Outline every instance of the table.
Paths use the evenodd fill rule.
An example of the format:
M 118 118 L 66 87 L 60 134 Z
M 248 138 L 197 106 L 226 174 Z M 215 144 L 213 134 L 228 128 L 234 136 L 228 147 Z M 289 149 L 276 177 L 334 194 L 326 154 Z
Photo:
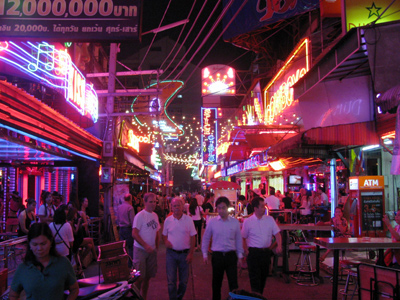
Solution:
M 287 231 L 294 230 L 301 230 L 324 231 L 331 231 L 333 227 L 329 225 L 299 224 L 277 224 L 282 232 L 282 250 L 283 260 L 282 264 L 283 271 L 283 275 L 285 282 L 289 282 L 287 275 L 291 273 L 289 269 L 288 258 L 288 251 L 289 253 L 288 244 L 288 236 Z M 317 251 L 316 256 L 316 276 L 320 277 L 319 276 L 319 251 Z
M 340 250 L 351 249 L 365 250 L 368 249 L 377 249 L 379 252 L 377 265 L 382 265 L 384 264 L 383 260 L 384 256 L 384 249 L 390 248 L 395 249 L 400 249 L 400 242 L 393 242 L 391 238 L 375 237 L 341 238 L 320 238 L 318 237 L 313 240 L 317 245 L 317 252 L 319 252 L 320 245 L 321 246 L 334 251 L 334 263 L 333 278 L 332 299 L 336 300 L 338 295 L 338 286 L 339 264 L 339 254 Z

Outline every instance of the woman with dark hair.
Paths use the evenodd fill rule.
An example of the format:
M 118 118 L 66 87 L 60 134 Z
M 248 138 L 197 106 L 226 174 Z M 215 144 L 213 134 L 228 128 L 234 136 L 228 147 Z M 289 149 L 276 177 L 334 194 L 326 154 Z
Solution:
M 41 198 L 42 205 L 39 208 L 38 215 L 40 223 L 41 222 L 45 222 L 49 224 L 53 221 L 54 214 L 55 212 L 55 208 L 53 205 L 53 199 L 51 193 L 47 191 L 42 191 Z
M 73 232 L 74 238 L 74 243 L 72 249 L 72 254 L 76 255 L 80 247 L 85 249 L 82 254 L 82 259 L 90 253 L 88 252 L 92 252 L 92 259 L 93 261 L 97 260 L 97 256 L 93 239 L 89 237 L 85 237 L 85 229 L 82 225 L 83 220 L 78 213 L 77 208 L 70 208 L 67 216 L 67 220 L 71 227 Z
M 194 223 L 197 233 L 196 244 L 196 248 L 197 246 L 200 250 L 201 240 L 202 220 L 203 216 L 203 210 L 201 206 L 199 206 L 196 198 L 191 198 L 189 204 L 189 214 L 188 214 L 192 219 Z
M 66 287 L 69 291 L 68 300 L 73 300 L 77 298 L 79 291 L 79 287 L 71 264 L 68 259 L 59 255 L 55 248 L 55 244 L 52 233 L 47 223 L 36 223 L 31 226 L 28 235 L 28 246 L 24 262 L 19 265 L 13 277 L 9 297 L 10 300 L 17 300 L 24 289 L 27 299 L 40 300 L 64 299 L 64 290 Z
M 69 257 L 71 251 L 73 246 L 74 236 L 70 224 L 66 222 L 66 214 L 64 208 L 60 206 L 55 212 L 54 217 L 54 221 L 49 226 L 53 234 L 55 240 L 56 246 L 57 251 L 60 255 Z
M 80 216 L 82 219 L 82 225 L 85 229 L 85 236 L 87 236 L 89 235 L 88 224 L 87 207 L 88 209 L 88 199 L 85 197 L 81 199 L 80 204 L 80 208 L 81 208 L 79 212 L 78 212 Z
M 14 232 L 17 230 L 19 222 L 18 218 L 18 214 L 20 210 L 23 206 L 22 202 L 22 198 L 19 196 L 19 192 L 15 191 L 13 191 L 10 196 L 9 201 L 8 210 L 8 215 L 6 223 L 6 231 L 9 232 Z
M 35 211 L 36 207 L 36 202 L 33 198 L 29 198 L 26 200 L 27 204 L 27 205 L 26 209 L 21 212 L 18 217 L 19 222 L 18 235 L 19 236 L 24 236 L 28 234 L 31 224 L 36 221 Z

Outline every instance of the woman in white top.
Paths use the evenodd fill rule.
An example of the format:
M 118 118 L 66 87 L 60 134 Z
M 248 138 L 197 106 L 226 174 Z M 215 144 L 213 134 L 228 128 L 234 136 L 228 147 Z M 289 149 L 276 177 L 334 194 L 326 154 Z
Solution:
M 43 191 L 41 195 L 41 200 L 43 204 L 39 207 L 38 215 L 40 223 L 41 222 L 45 222 L 49 224 L 53 221 L 54 214 L 55 212 L 55 208 L 53 205 L 53 199 L 51 193 L 47 191 Z
M 198 205 L 197 200 L 196 198 L 191 198 L 190 201 L 188 215 L 191 216 L 195 226 L 197 232 L 196 247 L 200 247 L 201 243 L 201 235 L 202 225 L 203 211 L 202 207 Z
M 64 208 L 60 207 L 55 211 L 54 220 L 49 226 L 53 234 L 55 240 L 57 252 L 61 255 L 69 258 L 72 250 L 74 238 L 73 232 L 70 223 L 66 221 L 66 214 Z

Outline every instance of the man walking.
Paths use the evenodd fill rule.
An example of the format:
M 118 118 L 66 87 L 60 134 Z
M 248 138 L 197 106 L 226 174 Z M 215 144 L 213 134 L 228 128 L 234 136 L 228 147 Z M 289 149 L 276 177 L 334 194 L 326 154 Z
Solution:
M 245 219 L 242 230 L 242 235 L 244 243 L 245 254 L 247 254 L 247 260 L 249 277 L 252 291 L 262 295 L 265 285 L 269 270 L 272 250 L 270 248 L 272 241 L 272 236 L 275 236 L 277 244 L 276 253 L 282 253 L 282 244 L 280 230 L 275 221 L 271 216 L 265 215 L 265 208 L 264 199 L 257 197 L 252 200 L 252 205 L 254 209 L 254 213 L 250 218 Z
M 126 241 L 126 247 L 128 254 L 130 258 L 128 265 L 131 269 L 132 263 L 131 259 L 133 259 L 133 246 L 132 227 L 135 214 L 134 209 L 132 205 L 132 195 L 128 193 L 124 195 L 124 202 L 118 206 L 118 217 L 119 231 L 120 239 Z
M 210 220 L 206 228 L 203 239 L 202 244 L 203 259 L 206 264 L 208 263 L 208 250 L 210 241 L 212 238 L 211 250 L 213 251 L 212 256 L 212 286 L 213 300 L 221 300 L 221 290 L 224 273 L 226 271 L 230 292 L 238 287 L 237 273 L 238 261 L 240 268 L 242 264 L 243 250 L 242 239 L 240 231 L 239 221 L 229 216 L 228 209 L 230 205 L 229 199 L 225 197 L 219 197 L 216 202 L 216 208 L 219 216 Z
M 146 193 L 144 196 L 144 210 L 140 211 L 136 216 L 133 223 L 132 235 L 135 240 L 134 243 L 134 256 L 133 263 L 135 268 L 141 272 L 141 275 L 136 284 L 141 293 L 142 297 L 146 300 L 150 279 L 156 276 L 157 270 L 157 251 L 159 243 L 159 236 L 158 232 L 160 228 L 157 214 L 154 211 L 157 201 L 155 193 Z
M 165 219 L 162 237 L 167 249 L 166 256 L 166 267 L 168 286 L 169 300 L 182 300 L 186 291 L 189 275 L 189 266 L 192 261 L 195 243 L 196 230 L 192 218 L 184 214 L 183 213 L 183 200 L 179 197 L 172 199 L 171 206 L 173 214 Z M 179 285 L 177 289 L 177 271 L 179 274 Z

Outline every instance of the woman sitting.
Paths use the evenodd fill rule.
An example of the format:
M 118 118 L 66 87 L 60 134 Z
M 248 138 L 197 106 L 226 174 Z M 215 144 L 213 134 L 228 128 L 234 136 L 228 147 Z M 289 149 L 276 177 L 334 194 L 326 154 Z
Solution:
M 343 217 L 343 212 L 341 208 L 336 206 L 335 210 L 335 214 L 333 218 L 330 221 L 326 222 L 319 222 L 318 225 L 329 225 L 333 226 L 334 236 L 335 237 L 351 237 L 351 235 L 349 229 L 347 220 Z M 330 252 L 329 248 L 325 253 L 320 259 L 322 263 Z
M 36 208 L 36 202 L 34 199 L 30 198 L 26 200 L 27 204 L 27 205 L 26 209 L 21 212 L 18 217 L 19 223 L 18 234 L 19 238 L 20 236 L 24 236 L 28 234 L 31 224 L 35 222 L 36 220 L 35 210 Z
M 51 231 L 47 223 L 36 223 L 31 226 L 28 235 L 28 246 L 24 262 L 19 265 L 13 277 L 9 297 L 9 299 L 14 300 L 19 299 L 21 293 L 24 289 L 27 299 L 42 300 L 64 299 L 64 290 L 68 289 L 70 293 L 66 299 L 73 300 L 77 298 L 79 291 L 79 287 L 71 264 L 68 259 L 58 254 L 55 248 L 55 242 Z
M 72 253 L 75 257 L 76 261 L 78 261 L 76 256 L 78 253 L 79 248 L 83 248 L 84 250 L 81 256 L 81 261 L 91 252 L 93 257 L 91 258 L 94 262 L 97 258 L 95 247 L 93 239 L 89 237 L 85 237 L 85 228 L 82 226 L 83 220 L 78 213 L 77 208 L 70 207 L 67 218 L 67 220 L 72 227 L 75 241 L 72 249 Z

